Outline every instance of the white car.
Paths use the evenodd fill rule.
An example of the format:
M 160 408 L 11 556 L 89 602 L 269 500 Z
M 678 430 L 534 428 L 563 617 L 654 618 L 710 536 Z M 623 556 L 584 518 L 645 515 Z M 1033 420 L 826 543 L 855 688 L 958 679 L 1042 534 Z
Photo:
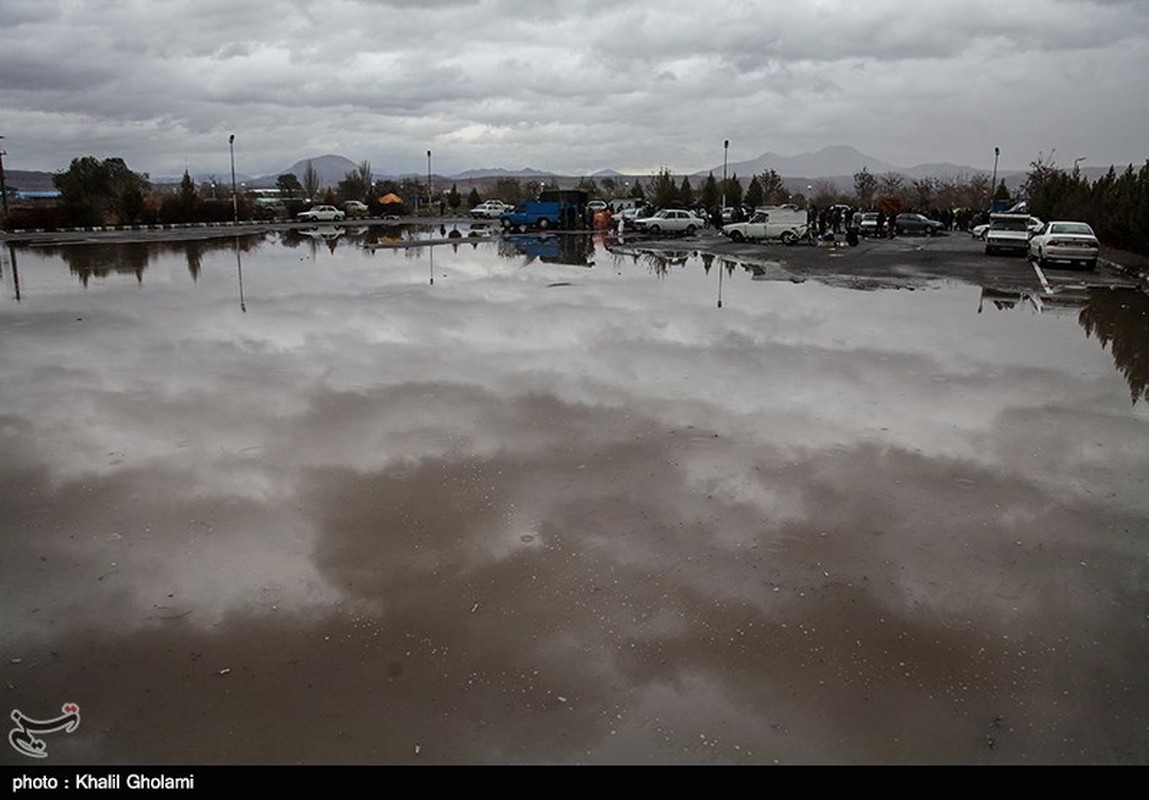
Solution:
M 496 219 L 506 212 L 513 210 L 513 207 L 498 200 L 488 200 L 472 208 L 469 213 L 471 217 L 477 219 L 481 218 Z
M 298 220 L 313 221 L 340 221 L 344 219 L 345 213 L 334 206 L 328 205 L 318 205 L 296 215 Z
M 349 200 L 344 205 L 344 210 L 348 215 L 355 216 L 366 216 L 368 212 L 368 207 L 364 202 L 353 200 Z
M 1027 250 L 1030 233 L 1028 227 L 1029 219 L 1028 215 L 1008 214 L 991 214 L 989 227 L 984 235 L 985 247 L 985 254 L 991 254 L 1001 251 L 1009 251 L 1023 253 Z
M 807 232 L 806 214 L 802 212 L 778 208 L 757 210 L 748 222 L 726 224 L 722 228 L 722 233 L 734 241 L 777 239 L 788 245 L 799 241 Z
M 704 221 L 689 211 L 677 209 L 662 209 L 651 216 L 634 219 L 633 223 L 634 228 L 656 234 L 667 232 L 681 232 L 689 235 L 704 227 Z
M 617 225 L 621 222 L 624 228 L 633 228 L 635 220 L 642 216 L 639 208 L 635 207 L 626 208 L 612 214 L 611 219 L 613 224 Z
M 1029 240 L 1028 255 L 1044 267 L 1050 262 L 1078 262 L 1091 270 L 1096 268 L 1099 251 L 1099 242 L 1091 227 L 1087 223 L 1074 221 L 1054 221 L 1047 224 Z
M 972 227 L 971 234 L 975 239 L 984 240 L 990 227 L 989 222 Z M 1033 216 L 1028 216 L 1028 220 L 1027 229 L 1031 232 L 1035 233 L 1042 228 L 1044 223 L 1038 218 Z

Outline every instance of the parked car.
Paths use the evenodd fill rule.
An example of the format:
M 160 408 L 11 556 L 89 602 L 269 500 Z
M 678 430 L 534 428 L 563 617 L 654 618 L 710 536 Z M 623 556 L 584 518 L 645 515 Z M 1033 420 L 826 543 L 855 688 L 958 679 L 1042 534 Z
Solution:
M 482 218 L 493 219 L 497 219 L 503 214 L 511 211 L 513 207 L 498 200 L 489 200 L 481 203 L 470 210 L 470 217 L 477 219 Z
M 989 227 L 984 236 L 986 254 L 992 254 L 999 251 L 1011 251 L 1017 253 L 1025 253 L 1028 248 L 1030 233 L 1028 227 L 1029 219 L 1028 215 L 1020 214 L 1003 214 L 991 214 Z
M 691 234 L 705 226 L 704 221 L 689 211 L 678 209 L 662 209 L 651 216 L 634 219 L 634 228 L 656 234 L 666 232 L 682 232 Z
M 348 216 L 357 217 L 366 217 L 368 212 L 368 207 L 364 202 L 353 200 L 349 200 L 344 205 L 344 211 Z
M 970 233 L 976 239 L 984 240 L 991 224 L 983 223 L 972 227 Z M 1033 216 L 1027 216 L 1028 221 L 1027 226 L 1028 231 L 1032 233 L 1036 233 L 1042 228 L 1044 223 L 1038 218 Z M 1012 212 L 1002 212 L 1005 213 L 1014 213 Z
M 923 235 L 934 235 L 942 231 L 944 226 L 941 222 L 929 219 L 920 213 L 901 213 L 895 217 L 895 229 L 898 234 L 909 233 L 919 233 Z
M 878 225 L 879 216 L 879 212 L 864 212 L 861 221 L 859 228 L 860 235 L 864 237 L 881 237 L 885 235 L 885 231 L 881 230 Z
M 334 206 L 328 205 L 317 205 L 296 215 L 298 220 L 315 221 L 340 221 L 344 219 L 345 213 Z
M 611 219 L 613 224 L 617 225 L 621 222 L 625 229 L 634 227 L 635 220 L 643 216 L 639 207 L 629 207 L 612 214 Z
M 1099 251 L 1099 242 L 1091 227 L 1087 223 L 1072 221 L 1055 221 L 1047 224 L 1029 240 L 1028 255 L 1044 267 L 1050 262 L 1061 262 L 1080 263 L 1091 270 L 1096 268 Z

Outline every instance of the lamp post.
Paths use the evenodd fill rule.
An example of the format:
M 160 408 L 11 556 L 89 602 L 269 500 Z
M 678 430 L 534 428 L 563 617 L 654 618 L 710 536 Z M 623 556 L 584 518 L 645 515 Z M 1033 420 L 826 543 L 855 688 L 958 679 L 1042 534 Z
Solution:
M 725 211 L 726 205 L 727 175 L 728 152 L 729 144 L 729 139 L 724 140 L 724 151 L 723 174 L 721 198 L 721 206 L 720 213 Z
M 235 137 L 232 133 L 229 137 L 229 145 L 231 169 L 232 194 L 233 206 L 233 224 L 238 224 L 238 210 L 236 188 L 235 170 L 234 149 L 234 141 Z
M 431 162 L 432 154 L 431 150 L 426 150 L 428 169 L 427 175 L 428 179 L 428 206 L 431 207 L 432 203 L 432 195 L 433 193 L 431 176 L 432 172 L 431 167 Z
M 1075 176 L 1079 173 L 1079 163 L 1087 159 L 1087 157 L 1081 157 L 1075 158 L 1073 163 L 1074 165 L 1073 170 Z M 0 166 L 0 180 L 2 180 L 2 166 Z
M 7 192 L 4 174 L 3 161 L 3 157 L 7 155 L 6 150 L 0 148 L 0 195 L 2 195 L 2 205 L 4 213 L 7 214 L 9 210 Z M 0 135 L 0 139 L 6 138 L 2 135 Z
M 996 193 L 997 185 L 997 178 L 998 162 L 1000 151 L 999 147 L 994 146 L 994 159 L 993 176 L 991 184 L 991 207 L 993 198 Z

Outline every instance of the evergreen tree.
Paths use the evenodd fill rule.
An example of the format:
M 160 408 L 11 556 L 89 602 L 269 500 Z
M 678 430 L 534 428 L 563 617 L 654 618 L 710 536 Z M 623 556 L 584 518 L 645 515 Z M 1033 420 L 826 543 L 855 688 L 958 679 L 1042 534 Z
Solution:
M 725 192 L 726 206 L 731 207 L 741 205 L 743 197 L 743 189 L 741 183 L 736 174 L 735 174 L 725 180 Z
M 754 208 L 756 208 L 764 204 L 764 194 L 758 176 L 753 176 L 747 188 L 745 199 L 746 204 Z
M 282 197 L 288 199 L 293 199 L 298 197 L 303 194 L 304 188 L 295 174 L 291 173 L 287 173 L 278 176 L 276 183 L 277 189 Z
M 651 178 L 652 203 L 659 208 L 667 208 L 677 206 L 679 202 L 679 192 L 669 168 L 664 167 Z
M 862 170 L 854 174 L 854 181 L 855 195 L 860 207 L 866 209 L 872 208 L 875 194 L 877 190 L 877 178 L 868 171 L 864 166 Z
M 770 205 L 779 205 L 790 201 L 791 195 L 782 178 L 775 169 L 768 169 L 757 176 L 762 189 L 763 204 Z
M 683 207 L 688 209 L 694 207 L 695 203 L 695 198 L 693 189 L 687 176 L 684 176 L 678 191 L 679 201 Z
M 185 168 L 185 172 L 181 181 L 180 188 L 180 199 L 182 216 L 186 220 L 191 221 L 196 219 L 199 201 L 198 194 L 195 183 L 188 172 Z
M 714 177 L 713 173 L 709 173 L 705 182 L 701 194 L 700 203 L 705 209 L 710 210 L 717 206 L 720 201 L 720 194 L 716 179 Z

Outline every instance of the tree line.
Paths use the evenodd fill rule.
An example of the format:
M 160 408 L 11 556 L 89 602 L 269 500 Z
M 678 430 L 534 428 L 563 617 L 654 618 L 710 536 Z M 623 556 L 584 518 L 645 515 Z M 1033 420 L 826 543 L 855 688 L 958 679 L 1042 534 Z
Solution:
M 433 195 L 427 184 L 415 178 L 375 181 L 369 161 L 362 162 L 333 187 L 321 187 L 318 175 L 309 161 L 301 176 L 289 173 L 277 177 L 278 208 L 240 191 L 233 202 L 229 183 L 212 180 L 197 185 L 186 170 L 176 190 L 154 187 L 146 173 L 133 172 L 122 158 L 74 158 L 68 169 L 53 176 L 62 198 L 57 206 L 12 209 L 5 223 L 9 227 L 81 227 L 138 223 L 221 222 L 234 218 L 261 219 L 301 210 L 310 202 L 340 203 L 358 199 L 377 212 L 379 199 L 392 192 L 406 202 L 442 204 L 454 211 L 494 198 L 513 204 L 535 196 L 545 184 L 504 177 L 482 191 L 473 187 L 465 198 L 454 185 Z M 782 177 L 772 168 L 752 176 L 745 186 L 736 173 L 723 181 L 710 174 L 695 188 L 687 175 L 678 180 L 664 167 L 644 182 L 636 177 L 581 178 L 576 187 L 594 197 L 608 200 L 624 197 L 646 201 L 658 207 L 714 208 L 720 204 L 758 206 L 791 203 L 824 207 L 840 202 L 865 210 L 892 201 L 900 207 L 916 209 L 988 209 L 990 196 L 1010 196 L 1003 183 L 994 188 L 985 174 L 909 179 L 897 173 L 872 174 L 864 168 L 853 175 L 853 193 L 842 192 L 830 181 L 814 181 L 806 195 L 788 190 Z M 1136 171 L 1131 164 L 1120 174 L 1114 167 L 1092 184 L 1076 167 L 1068 172 L 1041 155 L 1032 163 L 1022 190 L 1031 214 L 1046 220 L 1070 219 L 1088 222 L 1106 245 L 1149 254 L 1149 160 Z
M 1113 165 L 1105 175 L 1091 183 L 1076 167 L 1069 171 L 1056 167 L 1050 159 L 1040 156 L 1031 165 L 1023 188 L 1030 213 L 1044 220 L 1073 220 L 1088 222 L 1104 245 L 1149 255 L 1149 159 L 1136 171 L 1131 163 L 1119 174 Z

